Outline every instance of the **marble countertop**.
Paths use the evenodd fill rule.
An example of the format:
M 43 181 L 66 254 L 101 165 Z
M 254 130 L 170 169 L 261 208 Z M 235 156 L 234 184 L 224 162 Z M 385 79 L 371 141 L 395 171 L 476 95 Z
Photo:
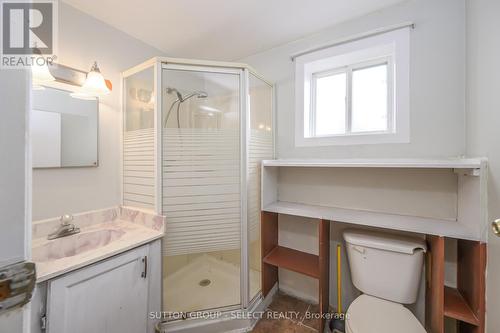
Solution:
M 152 228 L 126 218 L 118 217 L 112 220 L 100 223 L 96 223 L 84 226 L 80 226 L 81 232 L 77 234 L 53 240 L 47 240 L 46 236 L 33 239 L 32 244 L 32 254 L 33 260 L 36 264 L 37 274 L 37 283 L 45 281 L 113 256 L 137 247 L 151 242 L 164 236 L 164 227 Z

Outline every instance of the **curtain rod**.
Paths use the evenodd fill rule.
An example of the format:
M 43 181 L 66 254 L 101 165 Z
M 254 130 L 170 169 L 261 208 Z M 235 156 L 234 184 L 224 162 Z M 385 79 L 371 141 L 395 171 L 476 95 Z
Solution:
M 298 57 L 311 53 L 347 43 L 355 41 L 374 36 L 385 33 L 390 32 L 404 28 L 409 27 L 413 29 L 415 28 L 415 24 L 412 22 L 403 23 L 386 27 L 375 29 L 368 32 L 362 33 L 345 38 L 339 40 L 335 42 L 324 45 L 304 51 L 291 55 L 291 61 L 293 61 Z

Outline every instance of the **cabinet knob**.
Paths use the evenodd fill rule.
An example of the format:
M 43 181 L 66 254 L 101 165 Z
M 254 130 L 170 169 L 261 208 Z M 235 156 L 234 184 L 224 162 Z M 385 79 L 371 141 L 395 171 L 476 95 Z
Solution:
M 491 224 L 493 232 L 496 236 L 500 237 L 500 219 L 497 219 Z

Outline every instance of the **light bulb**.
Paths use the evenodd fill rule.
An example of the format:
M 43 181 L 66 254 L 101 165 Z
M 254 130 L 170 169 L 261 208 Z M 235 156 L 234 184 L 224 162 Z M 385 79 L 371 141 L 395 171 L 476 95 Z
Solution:
M 93 96 L 106 95 L 110 93 L 110 89 L 107 86 L 105 80 L 98 67 L 96 61 L 88 73 L 85 81 L 82 87 L 80 92 L 74 94 L 83 96 L 84 95 Z

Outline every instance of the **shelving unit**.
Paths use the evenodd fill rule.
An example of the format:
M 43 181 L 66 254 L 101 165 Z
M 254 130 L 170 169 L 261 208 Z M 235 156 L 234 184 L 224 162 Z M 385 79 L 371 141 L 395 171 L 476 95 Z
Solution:
M 321 317 L 328 312 L 329 304 L 329 256 L 330 228 L 329 221 L 321 219 L 319 221 L 318 243 L 319 255 L 315 255 L 281 246 L 278 243 L 278 213 L 274 212 L 263 211 L 261 217 L 262 275 L 262 292 L 265 297 L 278 281 L 278 268 L 290 270 L 319 280 L 319 305 Z M 321 319 L 320 326 L 320 332 L 323 332 L 325 321 Z
M 445 237 L 428 236 L 427 276 L 426 287 L 426 325 L 429 333 L 444 333 L 444 317 L 451 318 L 457 320 L 457 333 L 485 333 L 485 282 L 486 260 L 486 244 L 477 241 L 457 240 L 457 287 L 453 288 L 444 285 L 444 249 Z
M 321 219 L 441 236 L 486 242 L 487 236 L 486 193 L 487 171 L 487 160 L 482 158 L 472 159 L 350 159 L 328 160 L 266 160 L 262 162 L 262 206 L 264 211 Z M 365 190 L 372 191 L 367 193 L 373 193 L 380 188 L 385 189 L 384 196 L 389 201 L 395 201 L 391 206 L 387 205 L 381 209 L 369 203 L 378 195 L 358 197 Z M 350 175 L 355 184 L 345 194 L 346 181 L 337 175 L 346 174 L 346 170 L 353 171 Z M 380 178 L 381 173 L 385 178 L 389 183 L 382 182 Z M 407 211 L 398 211 L 393 208 L 404 207 Z M 361 177 L 357 178 L 352 175 L 356 172 Z M 390 174 L 396 175 L 393 179 Z
M 262 271 L 263 291 L 264 297 L 278 281 L 278 267 L 284 268 L 319 279 L 321 311 L 326 312 L 328 308 L 328 245 L 329 221 L 418 233 L 426 236 L 428 247 L 426 266 L 426 326 L 429 333 L 444 333 L 444 317 L 456 319 L 458 333 L 484 333 L 485 313 L 485 284 L 487 223 L 487 159 L 360 159 L 338 160 L 271 160 L 262 162 Z M 283 214 L 311 218 L 319 221 L 319 256 L 314 255 L 278 246 L 278 214 Z M 452 288 L 444 286 L 444 237 L 457 239 L 457 288 Z

